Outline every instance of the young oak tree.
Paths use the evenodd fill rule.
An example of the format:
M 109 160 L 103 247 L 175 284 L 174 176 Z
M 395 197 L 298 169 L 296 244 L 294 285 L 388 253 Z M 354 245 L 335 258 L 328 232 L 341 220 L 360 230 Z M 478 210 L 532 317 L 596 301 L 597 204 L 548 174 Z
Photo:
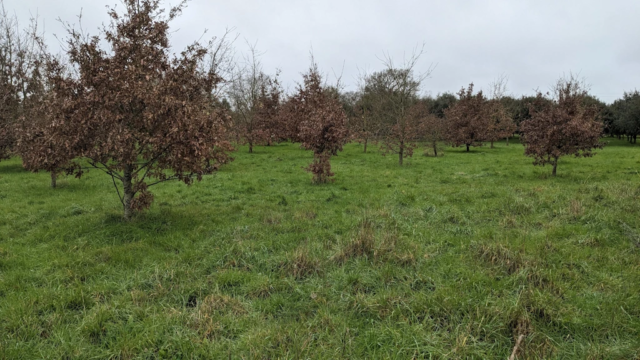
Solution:
M 48 52 L 43 40 L 43 35 L 37 32 L 37 21 L 33 20 L 29 34 L 33 45 L 30 57 L 30 71 L 24 72 L 22 76 L 27 84 L 27 91 L 23 91 L 21 97 L 21 114 L 14 128 L 16 143 L 13 151 L 21 157 L 23 167 L 32 172 L 44 171 L 49 172 L 51 181 L 50 186 L 56 189 L 58 174 L 63 173 L 71 174 L 76 170 L 80 170 L 80 165 L 73 161 L 77 154 L 69 142 L 57 142 L 55 138 L 50 137 L 48 131 L 54 120 L 64 115 L 65 107 L 58 102 L 59 99 L 75 96 L 74 87 L 65 87 L 60 80 L 67 75 L 68 68 L 60 58 L 51 56 Z
M 15 147 L 21 122 L 25 117 L 26 112 L 37 104 L 37 100 L 41 93 L 41 76 L 42 64 L 37 47 L 38 19 L 32 19 L 28 27 L 23 30 L 19 25 L 17 18 L 9 15 L 4 6 L 4 2 L 0 0 L 0 160 L 9 158 L 15 151 Z
M 490 142 L 490 147 L 494 149 L 494 142 L 504 138 L 508 141 L 506 143 L 508 147 L 509 138 L 514 134 L 517 129 L 517 127 L 503 103 L 503 99 L 507 90 L 507 79 L 505 76 L 501 76 L 494 82 L 490 84 L 490 94 L 491 98 L 487 101 L 487 111 L 490 118 L 489 121 L 489 126 L 486 140 Z
M 53 143 L 51 151 L 40 154 L 40 161 L 45 162 L 63 152 L 85 159 L 89 165 L 111 176 L 124 209 L 124 219 L 130 220 L 135 210 L 148 209 L 153 199 L 148 187 L 170 180 L 178 180 L 188 184 L 217 169 L 219 165 L 231 160 L 226 153 L 232 149 L 226 138 L 225 129 L 228 116 L 222 109 L 214 107 L 213 94 L 222 79 L 211 64 L 206 64 L 207 56 L 215 52 L 213 40 L 207 47 L 196 42 L 184 49 L 179 56 L 173 55 L 169 42 L 169 23 L 181 13 L 187 2 L 182 2 L 165 13 L 158 0 L 124 0 L 124 13 L 118 13 L 114 8 L 107 11 L 112 22 L 101 30 L 101 36 L 88 37 L 70 27 L 67 42 L 68 61 L 74 71 L 62 76 L 53 76 L 48 80 L 52 85 L 53 106 L 59 108 L 48 115 L 54 117 L 45 131 L 46 138 Z M 76 168 L 75 172 L 79 177 L 83 171 Z
M 278 115 L 275 129 L 278 128 L 276 132 L 282 140 L 294 143 L 301 143 L 302 139 L 300 138 L 302 117 L 296 116 L 304 111 L 302 107 L 302 101 L 295 96 L 290 95 L 282 102 Z M 302 88 L 298 85 L 298 94 Z
M 2 2 L 2 12 L 0 15 L 0 160 L 9 159 L 15 140 L 13 127 L 18 116 L 20 102 L 18 92 L 18 78 L 15 73 L 16 63 L 15 55 L 17 44 L 20 37 L 20 30 L 17 26 L 17 22 L 15 18 L 11 18 L 6 11 Z
M 419 82 L 414 81 L 409 70 L 391 68 L 372 74 L 368 79 L 368 85 L 366 91 L 374 98 L 373 112 L 379 125 L 380 145 L 384 154 L 397 154 L 399 165 L 403 164 L 404 158 L 413 156 L 413 151 L 417 145 L 419 124 L 419 118 L 410 113 L 418 98 Z
M 296 93 L 289 98 L 283 113 L 290 123 L 297 122 L 299 131 L 296 137 L 300 140 L 303 148 L 314 151 L 314 161 L 305 169 L 313 174 L 313 182 L 317 184 L 329 182 L 334 174 L 331 171 L 330 158 L 341 151 L 348 138 L 348 131 L 346 125 L 346 115 L 342 106 L 335 94 L 322 86 L 322 78 L 314 62 L 307 73 L 303 75 L 303 83 L 299 85 Z
M 367 153 L 369 143 L 376 141 L 379 131 L 380 123 L 376 119 L 373 110 L 372 96 L 361 91 L 362 92 L 358 92 L 358 97 L 354 104 L 353 110 L 353 114 L 350 120 L 350 131 L 354 140 L 363 145 L 363 152 Z
M 381 148 L 385 154 L 392 153 L 397 154 L 399 165 L 403 165 L 404 158 L 412 156 L 419 136 L 420 123 L 418 117 L 411 113 L 411 109 L 417 102 L 422 82 L 428 77 L 432 70 L 430 67 L 425 74 L 416 75 L 414 70 L 419 59 L 424 50 L 413 54 L 401 67 L 397 67 L 388 55 L 384 62 L 386 69 L 376 72 L 365 78 L 363 95 L 370 98 L 373 116 L 377 125 L 377 131 L 381 139 Z
M 447 124 L 447 140 L 455 147 L 465 145 L 468 153 L 471 146 L 482 146 L 482 143 L 487 140 L 487 134 L 491 126 L 489 113 L 486 98 L 481 91 L 475 94 L 473 92 L 474 85 L 470 84 L 467 89 L 462 88 L 458 93 L 459 99 L 453 106 L 445 110 L 445 117 Z
M 542 165 L 551 164 L 553 168 L 552 175 L 556 177 L 558 160 L 561 156 L 572 155 L 579 157 L 590 157 L 594 155 L 593 150 L 603 148 L 604 144 L 600 140 L 603 130 L 603 125 L 597 119 L 597 109 L 593 106 L 586 106 L 583 100 L 588 93 L 584 83 L 572 75 L 568 78 L 561 78 L 553 88 L 554 94 L 553 102 L 548 102 L 542 94 L 538 93 L 535 101 L 530 106 L 531 118 L 521 123 L 522 141 L 525 146 L 525 155 L 529 156 L 534 158 L 534 165 Z
M 378 113 L 379 108 L 375 107 L 376 96 L 373 91 L 372 87 L 368 86 L 372 77 L 365 74 L 360 74 L 358 81 L 358 89 L 352 96 L 351 112 L 349 114 L 349 130 L 351 135 L 351 139 L 363 145 L 363 152 L 367 153 L 368 147 L 370 143 L 378 142 L 381 129 L 381 118 Z
M 444 119 L 432 113 L 431 106 L 424 101 L 419 101 L 411 110 L 411 116 L 417 118 L 419 126 L 418 131 L 420 140 L 424 141 L 432 151 L 434 157 L 438 157 L 439 142 L 446 140 L 446 127 Z
M 351 141 L 355 141 L 359 143 L 364 143 L 362 136 L 368 137 L 362 133 L 362 126 L 361 121 L 362 109 L 360 108 L 362 95 L 360 91 L 339 91 L 338 98 L 344 110 L 347 120 L 346 126 L 349 133 L 349 138 L 347 142 Z M 366 151 L 366 144 L 365 146 L 365 153 Z
M 43 53 L 43 63 L 47 65 L 42 70 L 41 80 L 38 86 L 40 90 L 27 99 L 30 103 L 16 128 L 17 137 L 16 146 L 16 153 L 20 155 L 24 169 L 35 172 L 42 171 L 50 172 L 51 188 L 57 188 L 57 176 L 62 172 L 70 174 L 81 169 L 78 162 L 73 160 L 79 155 L 77 148 L 73 146 L 73 142 L 61 141 L 62 137 L 54 133 L 55 121 L 66 116 L 70 110 L 65 103 L 60 103 L 60 100 L 74 98 L 76 88 L 63 80 L 68 75 L 66 67 L 57 58 L 47 58 L 47 54 Z M 67 131 L 72 134 L 73 129 Z
M 237 71 L 228 89 L 228 94 L 233 110 L 234 129 L 238 134 L 240 139 L 249 146 L 249 152 L 253 153 L 254 145 L 269 144 L 279 138 L 278 134 L 279 130 L 277 122 L 278 109 L 282 93 L 282 89 L 279 83 L 277 74 L 273 77 L 266 74 L 262 69 L 255 46 L 250 46 L 250 55 L 245 60 L 245 65 Z
M 487 101 L 487 111 L 489 118 L 489 126 L 486 137 L 486 141 L 490 142 L 490 148 L 494 148 L 494 142 L 495 142 L 501 139 L 507 139 L 507 146 L 510 137 L 516 132 L 517 128 L 513 120 L 509 115 L 506 108 L 503 105 L 498 99 L 492 99 Z
M 278 73 L 276 75 L 267 79 L 260 88 L 259 103 L 260 105 L 256 114 L 263 126 L 267 135 L 266 144 L 268 147 L 274 143 L 278 143 L 286 140 L 286 135 L 281 122 L 280 111 L 284 95 L 284 91 L 281 84 L 278 79 Z

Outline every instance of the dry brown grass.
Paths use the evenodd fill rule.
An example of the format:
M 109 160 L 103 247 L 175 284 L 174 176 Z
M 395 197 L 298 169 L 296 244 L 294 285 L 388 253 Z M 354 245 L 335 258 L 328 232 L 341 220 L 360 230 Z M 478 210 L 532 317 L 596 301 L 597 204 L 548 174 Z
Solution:
M 477 256 L 482 260 L 503 269 L 509 274 L 514 274 L 527 266 L 527 262 L 520 253 L 513 252 L 502 245 L 493 245 L 481 244 L 476 246 L 477 248 Z
M 296 251 L 291 258 L 284 263 L 283 267 L 288 274 L 292 276 L 297 280 L 302 280 L 310 276 L 320 274 L 321 272 L 321 265 L 319 260 L 313 258 L 309 255 L 309 251 L 305 248 L 301 248 Z
M 217 339 L 224 330 L 220 322 L 220 317 L 227 315 L 239 316 L 247 314 L 248 312 L 244 305 L 238 300 L 232 297 L 225 295 L 216 295 L 206 296 L 198 305 L 192 316 L 191 325 L 203 338 L 210 339 Z
M 407 266 L 415 264 L 416 260 L 415 254 L 417 250 L 414 248 L 408 248 L 401 240 L 395 231 L 382 230 L 375 232 L 373 224 L 370 220 L 366 219 L 361 222 L 355 235 L 350 242 L 346 243 L 338 253 L 332 259 L 341 265 L 351 259 L 362 257 L 371 260 L 386 262 L 392 262 L 400 266 Z
M 375 239 L 372 221 L 366 219 L 362 221 L 355 237 L 343 248 L 341 252 L 334 256 L 334 260 L 339 263 L 342 264 L 352 258 L 361 257 L 373 258 L 375 251 Z
M 301 210 L 297 211 L 294 215 L 294 219 L 304 221 L 308 221 L 316 219 L 317 215 L 315 211 L 308 209 L 304 210 Z
M 281 214 L 279 213 L 273 213 L 266 216 L 265 215 L 264 221 L 263 219 L 264 224 L 272 226 L 277 225 L 281 223 L 283 218 Z
M 584 212 L 582 202 L 576 199 L 572 199 L 570 203 L 569 212 L 573 218 L 578 218 L 582 216 Z

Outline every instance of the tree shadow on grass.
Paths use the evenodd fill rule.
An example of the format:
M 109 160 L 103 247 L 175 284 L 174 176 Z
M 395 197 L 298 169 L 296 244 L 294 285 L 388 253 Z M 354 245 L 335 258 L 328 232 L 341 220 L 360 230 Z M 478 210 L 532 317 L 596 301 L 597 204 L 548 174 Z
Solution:
M 23 168 L 21 164 L 22 163 L 11 161 L 0 161 L 0 176 L 3 175 L 28 173 L 28 171 Z
M 169 209 L 156 210 L 137 213 L 132 220 L 127 222 L 123 218 L 123 214 L 119 212 L 111 211 L 102 218 L 96 220 L 95 229 L 101 235 L 98 237 L 103 239 L 111 244 L 123 244 L 148 240 L 152 240 L 162 237 L 173 238 L 180 237 L 189 238 L 191 233 L 208 219 L 203 215 L 199 216 L 191 213 Z

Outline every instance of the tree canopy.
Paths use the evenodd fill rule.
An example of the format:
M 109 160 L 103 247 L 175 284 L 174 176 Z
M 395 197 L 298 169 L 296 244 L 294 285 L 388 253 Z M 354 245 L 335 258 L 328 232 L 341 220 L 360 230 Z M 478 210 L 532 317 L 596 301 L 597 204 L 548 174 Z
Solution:
M 165 13 L 158 0 L 125 0 L 123 13 L 111 8 L 108 12 L 111 22 L 98 35 L 89 37 L 71 27 L 66 41 L 68 62 L 73 71 L 49 71 L 50 97 L 56 106 L 48 107 L 46 115 L 50 120 L 42 132 L 47 146 L 34 149 L 30 162 L 42 164 L 56 161 L 63 153 L 85 161 L 92 167 L 106 173 L 112 178 L 124 208 L 125 219 L 130 219 L 134 210 L 148 208 L 153 198 L 148 187 L 169 180 L 179 180 L 188 184 L 215 170 L 220 165 L 230 160 L 226 152 L 232 149 L 225 132 L 229 117 L 224 109 L 215 106 L 214 92 L 222 80 L 215 67 L 207 63 L 213 44 L 194 43 L 175 56 L 169 41 L 169 24 L 183 11 L 184 2 Z M 47 66 L 51 69 L 61 68 L 56 58 L 49 57 Z M 73 171 L 80 177 L 83 171 L 76 161 Z

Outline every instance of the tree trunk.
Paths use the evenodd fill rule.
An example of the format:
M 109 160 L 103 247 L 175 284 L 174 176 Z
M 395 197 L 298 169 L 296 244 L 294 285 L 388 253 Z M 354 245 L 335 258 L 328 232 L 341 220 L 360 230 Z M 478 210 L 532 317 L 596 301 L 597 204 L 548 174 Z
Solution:
M 368 139 L 364 139 L 364 153 L 367 153 L 367 149 Z
M 249 153 L 253 153 L 253 145 L 250 141 L 249 144 Z
M 506 140 L 506 146 L 509 146 L 509 141 L 510 137 L 507 137 Z
M 469 152 L 470 150 L 470 145 L 468 144 L 466 144 L 466 151 Z
M 130 221 L 132 217 L 133 213 L 132 205 L 132 201 L 134 197 L 134 193 L 132 184 L 132 180 L 133 166 L 128 163 L 125 167 L 123 178 L 124 198 L 123 197 L 124 207 L 124 218 L 126 221 Z
M 492 150 L 494 147 L 494 142 L 492 141 L 489 143 L 491 144 L 490 147 Z
M 399 165 L 402 166 L 403 164 L 404 147 L 401 144 L 399 151 Z
M 50 187 L 55 189 L 57 186 L 57 175 L 55 171 L 51 171 L 50 173 L 51 181 Z
M 558 158 L 555 158 L 554 162 L 553 163 L 553 167 L 552 176 L 554 176 L 555 177 L 557 173 L 557 168 Z
M 437 142 L 434 142 L 433 144 L 434 156 L 437 157 L 438 157 L 437 148 Z

